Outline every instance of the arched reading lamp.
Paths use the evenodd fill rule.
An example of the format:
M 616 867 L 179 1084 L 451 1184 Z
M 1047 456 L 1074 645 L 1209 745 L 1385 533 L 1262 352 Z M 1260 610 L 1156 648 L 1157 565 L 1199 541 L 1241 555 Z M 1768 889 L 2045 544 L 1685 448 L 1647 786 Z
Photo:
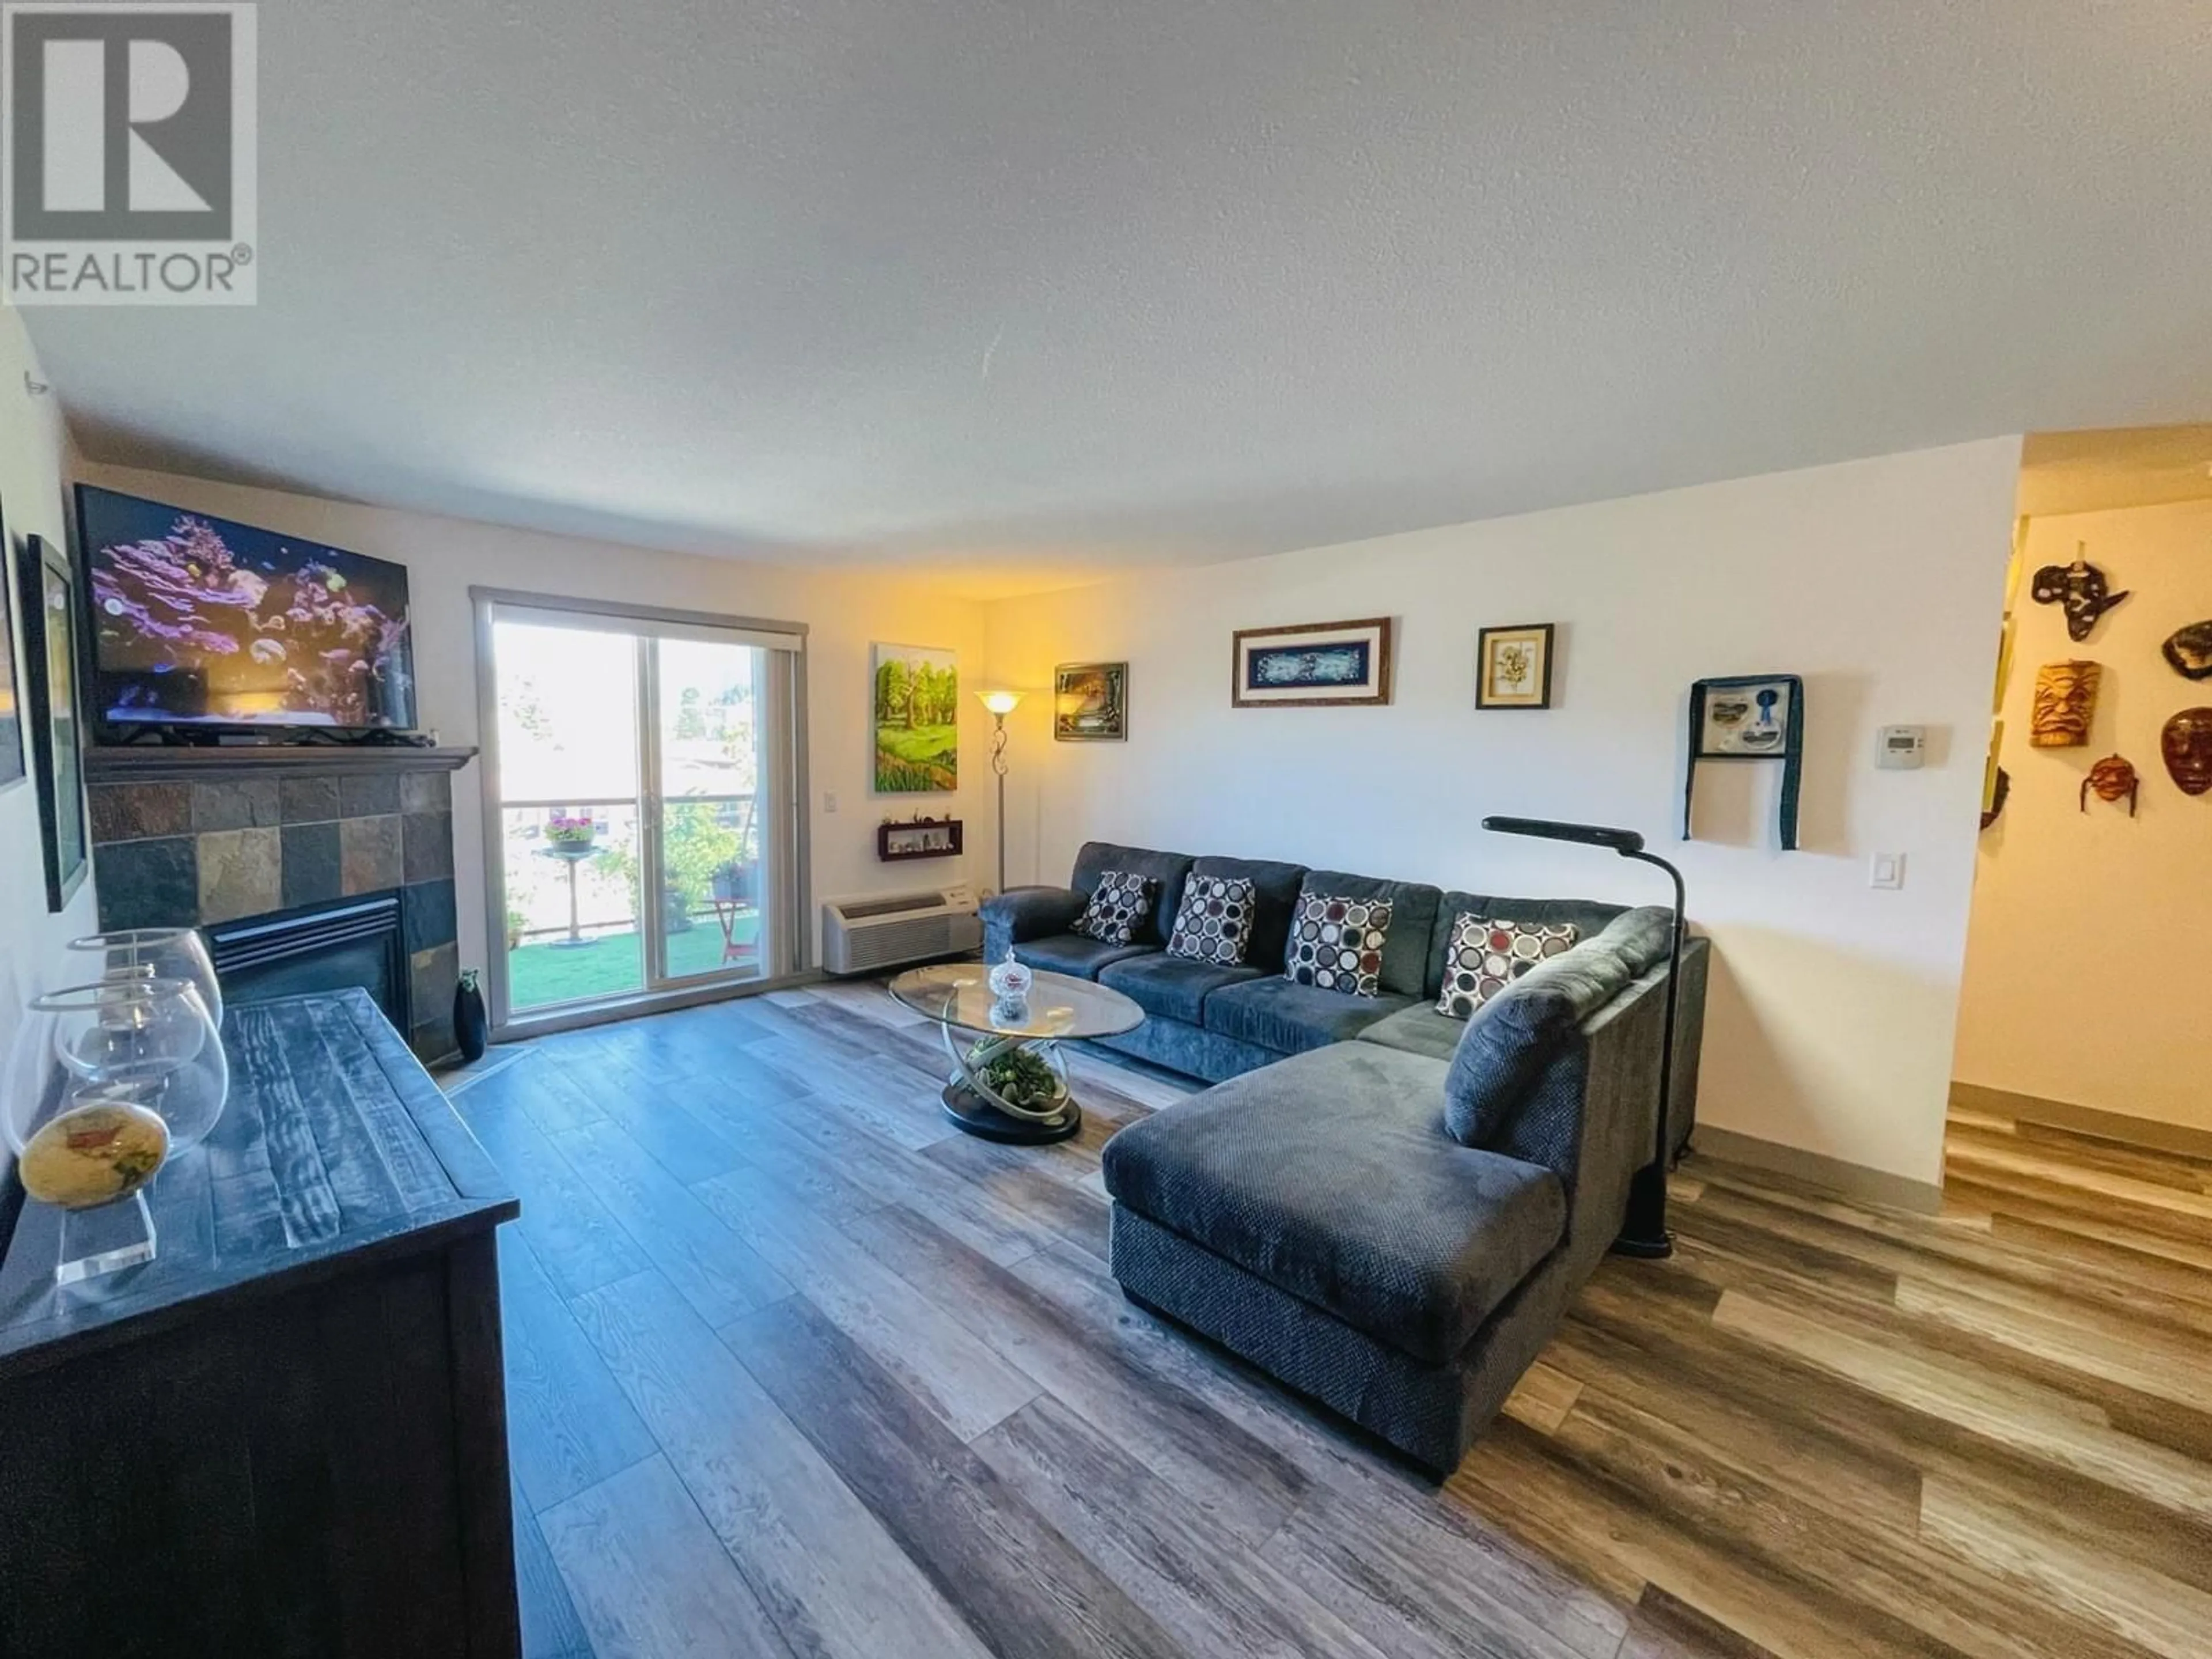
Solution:
M 1658 1119 L 1654 1159 L 1633 1176 L 1622 1229 L 1611 1248 L 1618 1254 L 1645 1259 L 1663 1259 L 1673 1253 L 1673 1240 L 1667 1225 L 1667 1174 L 1673 1147 L 1669 1144 L 1671 1086 L 1681 957 L 1685 929 L 1685 886 L 1680 872 L 1671 863 L 1646 851 L 1643 836 L 1634 830 L 1547 820 L 1492 816 L 1481 820 L 1486 831 L 1607 848 L 1623 857 L 1656 866 L 1671 877 L 1674 896 L 1659 1084 Z
M 1019 704 L 1023 693 L 1002 689 L 980 691 L 978 696 L 994 717 L 994 724 L 989 761 L 997 780 L 997 890 L 1003 893 L 1006 890 L 1006 780 L 1008 768 L 1005 754 L 1008 739 L 1005 718 Z

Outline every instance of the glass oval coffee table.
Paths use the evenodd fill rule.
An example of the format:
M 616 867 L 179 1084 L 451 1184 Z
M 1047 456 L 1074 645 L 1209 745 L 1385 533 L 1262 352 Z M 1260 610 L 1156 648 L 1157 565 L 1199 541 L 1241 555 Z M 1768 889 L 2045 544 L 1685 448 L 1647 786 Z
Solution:
M 1121 994 L 1079 978 L 1039 970 L 1025 999 L 1018 1003 L 1000 1000 L 987 984 L 987 968 L 977 963 L 920 968 L 896 976 L 888 988 L 899 1003 L 937 1022 L 955 1069 L 942 1094 L 945 1112 L 966 1133 L 995 1141 L 1039 1144 L 1066 1139 L 1081 1129 L 1082 1111 L 1069 1090 L 1066 1061 L 1059 1050 L 1059 1041 L 1115 1036 L 1135 1029 L 1146 1018 L 1139 1006 Z M 969 1042 L 956 1038 L 956 1031 L 972 1034 Z

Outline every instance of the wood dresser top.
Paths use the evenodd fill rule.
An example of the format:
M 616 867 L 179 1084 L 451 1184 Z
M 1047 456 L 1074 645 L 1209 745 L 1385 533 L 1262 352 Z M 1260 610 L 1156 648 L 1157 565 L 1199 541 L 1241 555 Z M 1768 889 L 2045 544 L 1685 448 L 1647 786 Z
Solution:
M 0 1376 L 47 1365 L 109 1342 L 133 1340 L 202 1310 L 209 1302 L 293 1289 L 368 1254 L 394 1258 L 442 1247 L 456 1236 L 489 1228 L 520 1213 L 503 1177 L 365 991 L 356 989 L 246 1004 L 227 1010 L 223 1030 L 232 1081 L 225 1114 L 206 1141 L 162 1171 L 147 1194 L 159 1237 L 155 1261 L 65 1289 L 54 1284 L 62 1214 L 43 1204 L 24 1203 L 0 1266 Z

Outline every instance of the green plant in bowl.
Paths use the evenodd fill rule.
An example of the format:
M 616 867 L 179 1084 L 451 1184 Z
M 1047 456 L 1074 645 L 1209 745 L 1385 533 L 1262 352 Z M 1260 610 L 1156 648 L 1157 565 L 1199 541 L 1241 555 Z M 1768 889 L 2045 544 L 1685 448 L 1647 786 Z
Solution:
M 981 1074 L 991 1091 L 1007 1103 L 1030 1111 L 1047 1111 L 1057 1105 L 1066 1094 L 1063 1084 L 1049 1065 L 1036 1051 L 1024 1047 L 1005 1050 L 980 1066 Z

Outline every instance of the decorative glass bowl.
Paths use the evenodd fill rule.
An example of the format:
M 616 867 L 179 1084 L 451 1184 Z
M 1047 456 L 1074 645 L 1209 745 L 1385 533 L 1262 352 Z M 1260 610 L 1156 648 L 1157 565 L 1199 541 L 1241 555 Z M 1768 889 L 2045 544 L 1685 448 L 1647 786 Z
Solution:
M 988 974 L 988 981 L 992 991 L 1002 1003 L 1017 1004 L 1025 1002 L 1034 981 L 1032 971 L 1011 955 L 992 967 Z
M 0 1084 L 0 1126 L 27 1195 L 64 1211 L 57 1277 L 66 1284 L 153 1258 L 154 1225 L 143 1191 L 168 1160 L 199 1143 L 219 1121 L 228 1096 L 228 1066 L 212 1018 L 195 984 L 150 975 L 143 964 L 125 964 L 118 977 L 52 993 L 33 1001 L 15 1038 Z M 136 1212 L 127 1218 L 82 1215 L 126 1204 Z
M 70 940 L 66 949 L 80 957 L 98 963 L 98 978 L 106 979 L 149 976 L 187 981 L 197 988 L 216 1029 L 220 1031 L 224 1007 L 216 973 L 202 936 L 191 928 L 170 927 L 127 930 L 94 934 Z

